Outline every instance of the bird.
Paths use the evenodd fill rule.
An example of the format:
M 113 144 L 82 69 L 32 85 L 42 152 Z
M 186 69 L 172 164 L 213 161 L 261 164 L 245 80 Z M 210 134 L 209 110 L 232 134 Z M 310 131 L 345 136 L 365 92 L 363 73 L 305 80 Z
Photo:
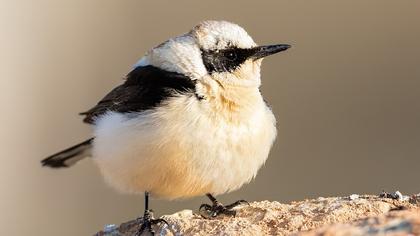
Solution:
M 228 205 L 220 203 L 215 196 L 236 190 L 253 179 L 266 160 L 277 134 L 275 117 L 270 106 L 264 100 L 260 91 L 261 79 L 260 73 L 262 60 L 267 56 L 290 49 L 290 44 L 275 44 L 258 46 L 245 30 L 237 24 L 219 20 L 208 20 L 201 22 L 186 33 L 172 38 L 154 47 L 145 53 L 126 76 L 122 84 L 114 88 L 92 108 L 79 114 L 84 116 L 83 121 L 93 126 L 92 137 L 76 145 L 48 157 L 41 161 L 42 165 L 54 168 L 69 167 L 85 157 L 91 157 L 98 167 L 106 182 L 119 191 L 129 193 L 144 194 L 145 208 L 137 236 L 146 231 L 153 233 L 152 224 L 167 223 L 162 217 L 155 219 L 149 206 L 149 196 L 171 200 L 206 195 L 213 204 L 202 204 L 199 209 L 202 216 L 211 219 L 220 215 L 235 216 L 235 207 L 246 202 L 244 199 Z

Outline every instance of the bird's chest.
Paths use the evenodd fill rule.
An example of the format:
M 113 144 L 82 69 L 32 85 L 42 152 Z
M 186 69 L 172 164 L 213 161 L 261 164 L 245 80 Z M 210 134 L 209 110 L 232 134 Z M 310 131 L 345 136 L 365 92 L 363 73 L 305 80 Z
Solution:
M 94 158 L 109 183 L 123 191 L 136 192 L 148 190 L 158 196 L 171 198 L 201 195 L 208 192 L 217 194 L 236 189 L 253 178 L 266 159 L 276 134 L 274 117 L 269 109 L 265 105 L 257 107 L 242 120 L 238 117 L 212 111 L 205 103 L 184 96 L 171 99 L 157 109 L 139 114 L 132 118 L 128 116 L 114 113 L 110 113 L 99 121 L 95 130 Z
M 167 125 L 167 129 L 173 131 L 171 141 L 167 140 L 173 144 L 167 146 L 176 146 L 179 153 L 183 153 L 182 162 L 189 166 L 194 175 L 199 175 L 203 182 L 209 182 L 213 193 L 221 193 L 239 188 L 242 184 L 251 180 L 256 174 L 258 170 L 265 161 L 276 135 L 275 120 L 274 116 L 264 103 L 262 103 L 248 110 L 252 112 L 234 114 L 233 109 L 239 109 L 232 104 L 213 104 L 208 105 L 198 104 L 190 104 L 177 111 L 173 110 L 174 114 L 166 114 L 173 118 L 168 120 Z
M 158 113 L 162 121 L 158 122 L 166 128 L 161 127 L 160 130 L 166 130 L 165 135 L 171 136 L 174 141 L 178 142 L 179 148 L 196 149 L 202 149 L 212 153 L 219 153 L 214 155 L 225 156 L 224 159 L 229 158 L 228 152 L 250 152 L 257 147 L 261 139 L 265 141 L 265 136 L 272 136 L 275 131 L 275 119 L 270 109 L 263 103 L 256 104 L 252 107 L 248 107 L 242 111 L 240 107 L 232 102 L 222 100 L 205 103 L 197 102 L 196 100 L 192 102 L 185 98 L 175 99 Z

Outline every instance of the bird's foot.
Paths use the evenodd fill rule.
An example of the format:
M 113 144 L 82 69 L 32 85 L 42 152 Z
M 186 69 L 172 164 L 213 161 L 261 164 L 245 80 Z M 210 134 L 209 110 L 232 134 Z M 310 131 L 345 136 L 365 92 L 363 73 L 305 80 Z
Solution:
M 169 225 L 167 221 L 161 218 L 155 219 L 153 217 L 153 211 L 151 210 L 146 210 L 143 217 L 139 218 L 138 220 L 141 224 L 139 229 L 135 235 L 136 236 L 141 236 L 142 234 L 147 232 L 148 234 L 145 235 L 154 235 L 155 233 L 152 227 L 154 225 L 162 223 Z
M 212 205 L 206 204 L 202 204 L 199 209 L 200 215 L 205 218 L 207 219 L 211 219 L 215 218 L 220 215 L 230 216 L 234 217 L 236 216 L 236 212 L 233 208 L 240 205 L 245 204 L 249 205 L 248 201 L 243 200 L 239 200 L 231 204 L 225 206 L 217 201 L 218 200 L 214 200 Z

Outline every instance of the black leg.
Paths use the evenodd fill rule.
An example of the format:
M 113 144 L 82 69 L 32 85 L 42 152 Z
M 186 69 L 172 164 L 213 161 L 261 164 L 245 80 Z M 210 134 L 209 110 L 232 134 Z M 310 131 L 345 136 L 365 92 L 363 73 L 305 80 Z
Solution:
M 149 192 L 145 192 L 145 210 L 144 215 L 143 217 L 138 219 L 140 222 L 141 220 L 141 225 L 138 231 L 135 236 L 139 236 L 143 234 L 144 232 L 148 232 L 152 235 L 154 235 L 155 231 L 154 233 L 152 226 L 156 224 L 163 223 L 169 225 L 168 222 L 161 218 L 155 219 L 153 217 L 153 212 L 150 208 L 149 210 Z
M 200 214 L 205 218 L 209 219 L 217 217 L 219 215 L 224 215 L 236 217 L 236 212 L 233 208 L 242 204 L 249 204 L 248 202 L 244 200 L 240 200 L 233 203 L 225 206 L 223 205 L 219 202 L 217 200 L 214 196 L 209 193 L 205 195 L 211 200 L 212 204 L 213 205 L 206 204 L 202 204 L 199 209 Z

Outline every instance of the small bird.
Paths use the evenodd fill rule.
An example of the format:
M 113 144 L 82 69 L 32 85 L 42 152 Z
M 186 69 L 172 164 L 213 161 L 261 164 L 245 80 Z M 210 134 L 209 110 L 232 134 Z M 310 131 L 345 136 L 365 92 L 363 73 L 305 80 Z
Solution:
M 242 27 L 226 21 L 203 21 L 186 34 L 172 38 L 148 51 L 136 64 L 123 83 L 112 90 L 93 108 L 80 114 L 85 116 L 83 121 L 93 126 L 93 137 L 83 142 L 42 160 L 42 165 L 57 168 L 71 166 L 81 159 L 91 156 L 108 184 L 123 192 L 134 193 L 145 193 L 145 210 L 138 236 L 146 230 L 152 233 L 152 224 L 167 223 L 162 219 L 153 218 L 148 202 L 150 193 L 155 197 L 169 199 L 184 198 L 205 195 L 211 200 L 212 204 L 202 204 L 199 209 L 201 214 L 207 218 L 213 218 L 219 215 L 235 216 L 235 207 L 247 201 L 241 200 L 226 206 L 217 201 L 214 196 L 236 190 L 253 179 L 266 160 L 276 136 L 276 120 L 270 108 L 264 101 L 259 89 L 261 83 L 260 74 L 262 58 L 288 49 L 291 45 L 283 44 L 258 46 Z

